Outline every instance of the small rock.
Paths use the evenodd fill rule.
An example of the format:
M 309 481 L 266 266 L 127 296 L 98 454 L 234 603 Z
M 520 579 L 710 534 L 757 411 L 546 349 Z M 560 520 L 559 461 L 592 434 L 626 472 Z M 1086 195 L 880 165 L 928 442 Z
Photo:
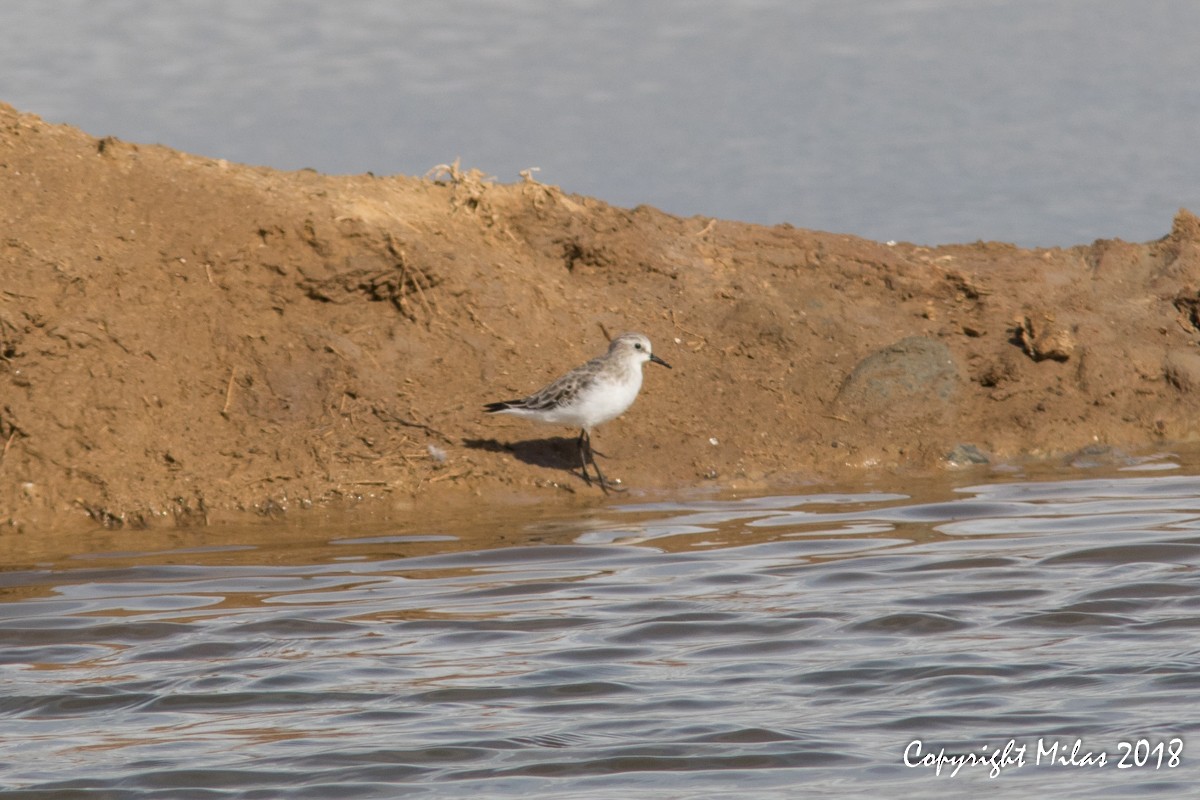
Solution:
M 1016 321 L 1015 335 L 1025 352 L 1036 362 L 1048 359 L 1063 362 L 1069 360 L 1077 347 L 1073 334 L 1065 327 L 1056 323 L 1051 315 L 1044 313 L 1034 313 L 1025 315 Z
M 986 464 L 990 463 L 989 457 L 975 445 L 971 444 L 960 444 L 946 454 L 945 459 L 950 466 L 962 466 Z
M 1200 354 L 1190 350 L 1176 348 L 1168 351 L 1164 359 L 1163 366 L 1164 376 L 1168 382 L 1179 390 L 1186 393 L 1192 393 L 1200 391 Z
M 1128 457 L 1125 453 L 1106 444 L 1095 442 L 1081 448 L 1064 459 L 1064 463 L 1073 468 L 1092 468 L 1126 463 Z

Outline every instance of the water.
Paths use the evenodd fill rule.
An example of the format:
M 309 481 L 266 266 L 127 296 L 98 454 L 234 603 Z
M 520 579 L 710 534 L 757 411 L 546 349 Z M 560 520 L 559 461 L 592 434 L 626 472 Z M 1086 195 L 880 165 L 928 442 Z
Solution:
M 776 223 L 926 244 L 991 239 L 1030 245 L 1070 245 L 1107 236 L 1143 242 L 1165 234 L 1178 207 L 1200 211 L 1200 150 L 1194 146 L 1199 123 L 1200 4 L 1167 0 L 802 0 L 537 2 L 526 0 L 325 3 L 318 0 L 170 3 L 147 0 L 59 0 L 0 4 L 0 100 L 101 136 L 162 143 L 206 156 L 291 169 L 419 175 L 455 157 L 509 182 L 531 166 L 544 181 L 625 206 L 647 203 L 673 213 Z
M 82 537 L 0 535 L 0 730 L 0 784 L 13 798 L 390 798 L 399 796 L 521 798 L 882 796 L 887 797 L 1180 797 L 1193 789 L 1200 660 L 1200 478 L 1167 459 L 1106 473 L 1076 469 L 1038 480 L 994 475 L 982 484 L 915 483 L 897 490 L 643 502 L 572 511 L 489 509 L 406 523 L 309 524 L 163 532 L 92 532 Z M 946 766 L 941 777 L 919 759 L 938 752 L 992 754 L 1011 740 L 1026 756 L 990 779 L 988 765 Z M 1078 739 L 1077 764 L 1106 754 L 1105 766 L 1065 766 Z

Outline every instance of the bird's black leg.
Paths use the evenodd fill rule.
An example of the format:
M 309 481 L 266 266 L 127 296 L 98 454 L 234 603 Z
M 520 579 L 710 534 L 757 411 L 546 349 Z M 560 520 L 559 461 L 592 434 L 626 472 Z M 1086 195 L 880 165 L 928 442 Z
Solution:
M 607 495 L 610 491 L 625 491 L 623 487 L 612 486 L 607 480 L 600 469 L 595 457 L 595 452 L 591 446 L 590 437 L 585 430 L 581 437 L 581 452 L 584 453 L 585 461 L 585 478 L 587 477 L 586 468 L 586 461 L 590 460 L 591 464 L 595 471 L 598 482 L 603 492 Z
M 582 474 L 586 483 L 590 486 L 592 482 L 588 469 L 588 462 L 590 451 L 590 438 L 587 433 L 586 429 L 582 429 L 577 443 L 581 460 Z M 592 460 L 594 464 L 594 456 Z

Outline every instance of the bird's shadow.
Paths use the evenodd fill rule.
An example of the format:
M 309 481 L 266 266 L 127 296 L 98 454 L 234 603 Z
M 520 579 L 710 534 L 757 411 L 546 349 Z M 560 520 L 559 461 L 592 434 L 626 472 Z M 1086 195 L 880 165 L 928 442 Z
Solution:
M 465 447 L 489 452 L 510 453 L 518 460 L 528 464 L 545 468 L 563 470 L 579 476 L 580 461 L 577 437 L 551 437 L 542 439 L 533 439 L 510 442 L 501 442 L 495 439 L 467 439 L 463 441 Z

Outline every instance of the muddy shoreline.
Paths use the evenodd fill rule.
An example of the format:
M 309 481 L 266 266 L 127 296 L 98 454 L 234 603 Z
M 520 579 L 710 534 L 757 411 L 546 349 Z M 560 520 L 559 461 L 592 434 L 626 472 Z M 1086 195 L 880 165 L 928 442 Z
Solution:
M 85 134 L 0 105 L 0 448 L 0 525 L 21 529 L 83 521 L 106 526 L 190 525 L 346 503 L 391 510 L 484 498 L 523 502 L 605 502 L 574 473 L 573 434 L 482 414 L 483 402 L 522 395 L 606 348 L 605 332 L 644 331 L 674 370 L 650 370 L 633 411 L 597 431 L 607 473 L 640 491 L 688 487 L 761 488 L 903 470 L 919 472 L 1109 448 L 1134 450 L 1196 440 L 1200 374 L 1200 219 L 1181 209 L 1162 240 L 1144 243 L 1104 240 L 1071 248 L 1030 250 L 993 242 L 926 247 L 800 229 L 671 216 L 650 208 L 621 209 L 535 182 L 495 183 L 476 171 L 448 167 L 426 178 L 328 175 L 250 167 Z

